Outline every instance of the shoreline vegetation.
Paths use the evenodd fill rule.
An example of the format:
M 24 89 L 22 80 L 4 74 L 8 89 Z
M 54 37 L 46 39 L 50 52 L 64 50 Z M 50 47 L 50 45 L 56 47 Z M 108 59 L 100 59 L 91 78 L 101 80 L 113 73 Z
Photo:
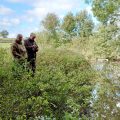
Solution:
M 13 39 L 6 38 L 9 34 L 9 32 L 5 30 L 1 31 L 0 37 L 0 106 L 0 119 L 3 120 L 119 120 L 120 118 L 120 26 L 119 22 L 120 18 L 119 16 L 120 10 L 120 0 L 84 0 L 88 3 L 90 2 L 93 15 L 97 18 L 98 22 L 97 24 L 93 19 L 93 16 L 86 10 L 77 11 L 76 14 L 69 12 L 61 19 L 54 13 L 48 13 L 40 23 L 42 30 L 35 33 L 37 37 L 36 40 L 40 50 L 37 54 L 37 67 L 35 77 L 31 77 L 31 75 L 28 71 L 18 66 L 16 68 L 14 62 L 10 53 L 10 44 L 9 42 Z M 17 72 L 12 72 L 15 70 Z
M 12 60 L 9 49 L 11 43 L 1 43 L 3 48 L 0 48 L 1 53 L 0 66 L 0 84 L 1 82 L 0 90 L 1 102 L 2 104 L 0 113 L 1 119 L 15 119 L 19 120 L 28 119 L 42 119 L 42 117 L 45 119 L 67 120 L 68 119 L 74 120 L 79 118 L 84 119 L 95 119 L 102 118 L 103 111 L 106 111 L 106 116 L 108 119 L 112 117 L 118 120 L 119 116 L 119 107 L 116 106 L 119 104 L 119 85 L 119 78 L 120 77 L 116 78 L 120 71 L 117 67 L 117 72 L 114 74 L 115 65 L 119 67 L 119 64 L 108 59 L 94 54 L 94 48 L 96 44 L 90 40 L 88 44 L 84 41 L 78 41 L 74 40 L 70 42 L 60 45 L 56 47 L 56 43 L 49 42 L 40 40 L 38 36 L 37 40 L 40 50 L 37 59 L 37 72 L 35 78 L 31 78 L 28 73 L 21 72 L 20 78 L 13 78 L 11 69 L 13 64 L 12 65 Z M 103 106 L 103 103 L 109 106 L 111 106 L 110 111 L 117 111 L 112 115 L 105 110 L 109 108 Z M 95 69 L 90 66 L 94 66 L 96 64 Z M 109 75 L 112 76 L 114 75 L 114 77 L 108 77 Z M 108 91 L 109 95 L 105 94 Z M 113 62 L 112 66 L 109 65 Z M 113 97 L 110 96 L 114 96 L 114 100 Z

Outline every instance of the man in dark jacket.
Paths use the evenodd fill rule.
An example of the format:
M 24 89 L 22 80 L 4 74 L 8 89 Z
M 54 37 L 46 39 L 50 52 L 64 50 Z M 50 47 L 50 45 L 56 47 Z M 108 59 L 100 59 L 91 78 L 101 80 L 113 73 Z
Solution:
M 31 33 L 29 38 L 26 40 L 25 40 L 24 44 L 27 51 L 27 54 L 28 58 L 27 58 L 29 70 L 32 70 L 33 75 L 33 77 L 35 72 L 36 66 L 36 52 L 38 52 L 38 47 L 35 41 L 36 35 L 33 33 Z

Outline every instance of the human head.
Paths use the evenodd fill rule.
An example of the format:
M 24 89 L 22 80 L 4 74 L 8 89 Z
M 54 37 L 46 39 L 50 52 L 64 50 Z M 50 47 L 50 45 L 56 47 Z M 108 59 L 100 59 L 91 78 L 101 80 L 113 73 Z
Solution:
M 18 34 L 16 40 L 19 42 L 21 42 L 23 38 L 23 35 L 22 34 Z
M 31 33 L 30 35 L 30 39 L 33 40 L 36 38 L 36 34 L 35 33 Z

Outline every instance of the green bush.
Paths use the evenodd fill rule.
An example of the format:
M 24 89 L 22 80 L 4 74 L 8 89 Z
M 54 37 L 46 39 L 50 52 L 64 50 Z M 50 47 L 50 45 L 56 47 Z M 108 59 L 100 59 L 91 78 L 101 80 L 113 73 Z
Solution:
M 0 60 L 0 63 L 2 67 L 2 70 L 0 67 L 0 77 L 4 77 L 2 82 L 2 86 L 0 86 L 0 115 L 1 119 L 6 120 L 11 119 L 16 120 L 33 119 L 37 119 L 37 117 L 47 116 L 52 119 L 57 119 L 61 120 L 61 119 L 65 120 L 70 119 L 77 119 L 83 116 L 89 117 L 90 111 L 91 110 L 90 105 L 91 96 L 93 87 L 92 83 L 95 78 L 95 76 L 94 72 L 89 64 L 82 56 L 78 56 L 73 53 L 69 51 L 59 50 L 47 50 L 40 53 L 38 53 L 37 63 L 37 67 L 36 76 L 33 78 L 30 77 L 28 73 L 24 72 L 22 75 L 21 79 L 15 78 L 13 77 L 11 68 L 12 62 L 12 61 L 7 59 L 9 57 L 6 52 L 5 54 L 3 51 L 2 56 L 3 56 Z M 4 56 L 6 56 L 6 59 L 3 61 Z M 4 62 L 4 64 L 1 63 Z

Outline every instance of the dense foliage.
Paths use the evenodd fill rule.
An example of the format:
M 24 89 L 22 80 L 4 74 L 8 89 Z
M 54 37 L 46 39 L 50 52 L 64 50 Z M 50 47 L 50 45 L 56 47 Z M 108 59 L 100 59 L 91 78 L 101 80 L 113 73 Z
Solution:
M 90 16 L 86 10 L 76 12 L 76 15 L 70 12 L 66 14 L 61 21 L 56 14 L 52 13 L 48 13 L 42 22 L 44 29 L 43 31 L 37 33 L 37 40 L 40 49 L 40 53 L 38 53 L 37 64 L 37 70 L 36 75 L 33 79 L 27 71 L 20 67 L 15 65 L 12 60 L 9 52 L 5 49 L 0 50 L 1 55 L 0 60 L 0 119 L 6 120 L 10 119 L 15 120 L 27 120 L 25 119 L 36 120 L 42 119 L 49 120 L 76 120 L 80 119 L 85 120 L 119 120 L 120 116 L 120 86 L 119 88 L 120 82 L 120 31 L 119 22 L 120 18 L 119 16 L 120 4 L 119 0 L 84 0 L 87 2 L 91 1 L 92 5 L 92 10 L 95 17 L 99 20 L 99 24 L 95 26 L 91 14 Z M 16 69 L 16 73 L 12 72 Z
M 2 57 L 0 60 L 0 84 L 1 82 L 0 91 L 0 102 L 1 106 L 0 111 L 0 115 L 1 119 L 19 119 L 17 120 L 26 119 L 34 119 L 37 117 L 47 116 L 53 118 L 60 119 L 67 119 L 66 116 L 69 119 L 78 119 L 78 118 L 83 116 L 90 117 L 91 108 L 90 105 L 90 101 L 92 96 L 93 84 L 93 80 L 95 79 L 95 75 L 89 64 L 82 56 L 78 56 L 73 53 L 69 51 L 59 50 L 49 50 L 39 53 L 37 64 L 37 71 L 36 76 L 35 78 L 31 78 L 27 72 L 22 72 L 19 68 L 19 74 L 20 75 L 15 78 L 12 73 L 11 69 L 13 65 L 12 66 L 12 61 L 8 58 L 7 54 L 4 50 L 0 50 Z

